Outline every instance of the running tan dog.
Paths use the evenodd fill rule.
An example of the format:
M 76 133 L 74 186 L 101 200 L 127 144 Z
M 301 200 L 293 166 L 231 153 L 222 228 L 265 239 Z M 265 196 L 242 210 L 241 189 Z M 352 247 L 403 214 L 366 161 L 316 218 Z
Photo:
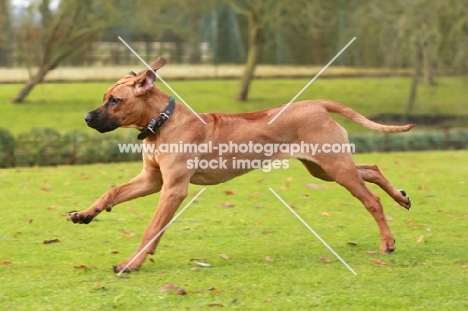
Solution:
M 214 145 L 234 143 L 239 144 L 302 144 L 348 144 L 347 132 L 330 117 L 329 113 L 336 113 L 372 130 L 384 132 L 402 132 L 410 130 L 414 125 L 396 126 L 383 125 L 370 121 L 347 106 L 328 100 L 310 100 L 294 103 L 271 124 L 267 124 L 283 107 L 277 107 L 251 113 L 229 114 L 209 113 L 199 115 L 207 122 L 206 126 L 182 104 L 176 103 L 164 92 L 154 87 L 155 75 L 150 69 L 136 74 L 131 71 L 106 91 L 102 105 L 85 116 L 88 125 L 102 133 L 121 127 L 136 128 L 141 131 L 139 137 L 144 139 L 144 143 L 157 145 L 187 143 L 200 145 L 210 142 Z M 69 213 L 73 223 L 89 223 L 104 210 L 109 212 L 117 204 L 161 191 L 160 199 L 155 213 L 145 232 L 139 248 L 130 257 L 114 266 L 114 271 L 119 272 L 155 237 L 172 218 L 181 203 L 186 197 L 189 183 L 201 185 L 212 185 L 222 183 L 254 169 L 246 167 L 242 169 L 230 167 L 201 169 L 187 164 L 195 159 L 212 161 L 219 159 L 219 154 L 195 151 L 191 153 L 169 153 L 165 152 L 143 153 L 143 171 L 129 182 L 109 190 L 85 211 Z M 288 158 L 298 158 L 312 175 L 326 181 L 334 181 L 344 187 L 365 206 L 375 219 L 380 230 L 380 253 L 391 253 L 395 249 L 393 236 L 388 226 L 379 198 L 368 189 L 364 182 L 370 182 L 378 185 L 401 206 L 409 210 L 411 202 L 404 191 L 397 190 L 381 173 L 376 165 L 355 165 L 351 153 L 322 153 L 298 152 L 292 156 L 286 152 L 277 152 L 269 156 L 262 153 L 240 153 L 230 150 L 222 156 L 227 159 L 237 158 L 251 161 L 276 160 L 283 161 Z M 147 255 L 154 253 L 161 237 L 160 236 L 126 268 L 125 273 L 137 269 L 143 264 Z M 156 71 L 166 63 L 165 59 L 159 58 L 150 66 Z

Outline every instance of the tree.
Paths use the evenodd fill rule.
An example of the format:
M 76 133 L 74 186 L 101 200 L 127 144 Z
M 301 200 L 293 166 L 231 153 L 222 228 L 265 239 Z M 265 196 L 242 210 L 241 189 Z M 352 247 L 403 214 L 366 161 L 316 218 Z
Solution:
M 9 0 L 0 0 L 0 66 L 6 66 L 9 64 L 9 60 L 12 46 L 12 42 L 11 37 L 12 31 L 10 18 L 9 13 Z
M 264 29 L 267 23 L 277 17 L 275 8 L 278 1 L 266 0 L 249 1 L 247 0 L 229 0 L 228 2 L 233 9 L 239 14 L 245 15 L 247 17 L 248 25 L 248 52 L 244 72 L 240 81 L 240 87 L 236 99 L 240 101 L 247 101 L 248 97 L 249 87 L 251 82 L 257 65 L 260 59 L 264 42 Z
M 39 2 L 32 2 L 29 8 L 29 18 L 20 27 L 20 44 L 23 48 L 23 54 L 27 58 L 25 62 L 38 68 L 32 73 L 29 80 L 11 101 L 15 103 L 21 103 L 38 83 L 42 83 L 46 75 L 64 61 L 85 52 L 89 44 L 98 39 L 108 20 L 108 16 L 112 10 L 112 2 L 85 0 L 80 1 L 68 0 L 61 0 L 57 9 L 51 9 L 51 0 L 44 0 Z M 38 12 L 41 18 L 41 25 L 36 24 L 34 17 Z

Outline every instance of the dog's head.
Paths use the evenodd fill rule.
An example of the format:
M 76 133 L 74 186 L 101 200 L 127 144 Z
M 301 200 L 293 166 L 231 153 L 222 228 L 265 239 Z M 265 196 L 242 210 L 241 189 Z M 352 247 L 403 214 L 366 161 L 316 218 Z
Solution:
M 99 107 L 85 115 L 84 118 L 88 126 L 95 129 L 101 133 L 112 131 L 120 127 L 126 127 L 143 128 L 148 124 L 144 117 L 148 112 L 149 107 L 147 101 L 148 96 L 154 88 L 153 84 L 156 78 L 152 70 L 143 70 L 137 74 L 130 72 L 107 90 L 103 98 L 103 102 Z M 159 69 L 167 62 L 164 58 L 159 57 L 150 67 L 155 71 Z

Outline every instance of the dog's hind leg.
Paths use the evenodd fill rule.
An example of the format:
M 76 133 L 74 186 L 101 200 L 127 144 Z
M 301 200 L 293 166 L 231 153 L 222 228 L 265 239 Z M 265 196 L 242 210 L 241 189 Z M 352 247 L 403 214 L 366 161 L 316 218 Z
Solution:
M 367 210 L 374 218 L 379 228 L 381 241 L 380 250 L 381 253 L 390 253 L 394 251 L 395 247 L 394 245 L 395 241 L 386 220 L 379 197 L 372 193 L 366 186 L 351 157 L 338 156 L 335 160 L 329 158 L 320 165 L 311 161 L 305 160 L 300 160 L 312 175 L 323 180 L 330 181 L 335 181 L 346 189 L 355 197 L 360 200 Z
M 404 190 L 397 190 L 385 177 L 381 172 L 377 166 L 378 165 L 357 164 L 356 167 L 363 180 L 367 182 L 373 183 L 377 185 L 381 188 L 400 205 L 407 209 L 411 208 L 411 201 Z

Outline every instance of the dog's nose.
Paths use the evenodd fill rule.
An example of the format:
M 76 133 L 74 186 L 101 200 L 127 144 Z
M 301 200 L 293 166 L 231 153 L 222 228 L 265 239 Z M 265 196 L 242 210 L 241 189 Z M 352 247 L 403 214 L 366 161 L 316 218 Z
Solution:
M 84 117 L 86 123 L 89 124 L 90 120 L 91 122 L 92 117 L 90 113 L 87 113 Z

